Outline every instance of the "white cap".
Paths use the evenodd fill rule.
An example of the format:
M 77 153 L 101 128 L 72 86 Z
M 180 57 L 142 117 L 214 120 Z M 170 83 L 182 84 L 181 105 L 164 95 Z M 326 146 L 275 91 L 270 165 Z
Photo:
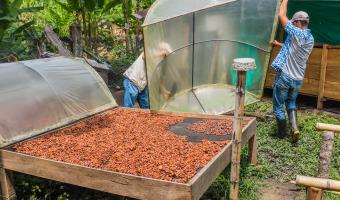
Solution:
M 297 11 L 299 12 L 296 12 L 293 16 L 291 20 L 292 22 L 299 21 L 307 21 L 308 24 L 309 22 L 309 16 L 306 12 L 302 11 Z

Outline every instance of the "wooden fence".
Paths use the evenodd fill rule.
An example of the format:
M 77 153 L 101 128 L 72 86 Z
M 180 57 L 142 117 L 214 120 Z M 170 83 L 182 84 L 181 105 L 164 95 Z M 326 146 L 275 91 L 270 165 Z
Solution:
M 322 110 L 323 106 L 323 102 L 328 99 L 333 100 L 340 101 L 340 46 L 333 46 L 325 44 L 315 46 L 309 59 L 307 63 L 307 67 L 304 80 L 303 85 L 300 91 L 301 94 L 318 97 L 318 101 L 317 108 Z M 269 65 L 265 84 L 265 88 L 272 88 L 272 85 L 275 78 L 275 73 Z M 273 60 L 280 50 L 280 47 L 274 47 L 271 55 L 270 64 L 271 64 Z

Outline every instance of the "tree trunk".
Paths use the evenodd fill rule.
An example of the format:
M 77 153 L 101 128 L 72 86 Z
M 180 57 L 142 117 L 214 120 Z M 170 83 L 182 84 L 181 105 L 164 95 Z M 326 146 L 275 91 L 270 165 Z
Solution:
M 85 8 L 83 4 L 82 6 L 82 12 L 81 10 L 82 14 L 83 29 L 83 33 L 85 44 L 86 47 L 88 43 L 87 39 L 87 35 L 86 22 L 86 17 Z
M 97 31 L 98 27 L 97 24 L 97 20 L 95 16 L 94 15 L 93 24 L 93 48 L 96 53 L 97 53 Z
M 72 43 L 72 47 L 73 55 L 76 57 L 82 57 L 82 39 L 81 28 L 79 24 L 75 24 L 70 26 L 70 32 Z
M 136 30 L 135 41 L 135 45 L 136 51 L 138 51 L 139 45 L 139 41 L 140 25 L 140 21 L 137 17 L 136 22 Z M 137 14 L 140 10 L 140 0 L 137 0 L 136 7 L 136 12 Z
M 92 48 L 92 36 L 91 31 L 92 27 L 91 20 L 91 14 L 92 13 L 88 12 L 88 28 L 87 26 L 88 32 L 88 47 L 91 48 Z
M 127 3 L 126 0 L 123 0 L 123 9 L 124 17 L 124 21 L 125 25 L 124 23 L 125 37 L 126 49 L 126 53 L 129 54 L 129 32 L 128 27 L 125 26 L 128 25 L 127 7 Z

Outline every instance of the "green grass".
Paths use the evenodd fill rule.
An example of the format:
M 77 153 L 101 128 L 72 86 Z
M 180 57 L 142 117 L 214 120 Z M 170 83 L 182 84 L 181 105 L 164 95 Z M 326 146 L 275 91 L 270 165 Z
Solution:
M 327 115 L 313 113 L 301 111 L 298 112 L 301 135 L 301 138 L 297 146 L 292 144 L 289 138 L 283 139 L 279 139 L 275 136 L 276 128 L 275 118 L 271 115 L 272 111 L 272 104 L 268 101 L 263 101 L 246 107 L 246 112 L 256 116 L 262 116 L 257 118 L 258 165 L 252 166 L 247 163 L 246 154 L 246 148 L 243 149 L 241 165 L 240 199 L 249 200 L 260 199 L 259 191 L 263 186 L 263 180 L 270 179 L 279 182 L 285 182 L 295 179 L 296 175 L 317 176 L 318 172 L 320 144 L 321 144 L 321 134 L 316 130 L 315 126 L 317 122 L 321 122 L 335 124 L 340 124 L 340 119 L 335 118 Z M 230 168 L 228 167 L 213 184 L 203 198 L 216 199 L 228 199 L 229 191 L 229 178 Z M 333 153 L 330 172 L 330 179 L 340 180 L 340 146 L 340 137 L 336 136 L 335 142 L 333 148 Z M 327 194 L 325 200 L 332 200 L 339 199 L 340 197 L 335 195 Z

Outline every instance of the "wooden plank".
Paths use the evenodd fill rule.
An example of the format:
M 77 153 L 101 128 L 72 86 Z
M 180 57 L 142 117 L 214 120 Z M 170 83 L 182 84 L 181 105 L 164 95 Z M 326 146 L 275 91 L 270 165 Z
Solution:
M 233 116 L 225 115 L 212 115 L 198 114 L 188 113 L 180 112 L 182 113 L 173 112 L 163 111 L 155 110 L 151 110 L 148 112 L 155 114 L 157 114 L 169 116 L 175 116 L 180 117 L 193 118 L 210 119 L 233 119 Z M 244 125 L 248 124 L 249 122 L 250 121 L 254 119 L 253 117 L 244 117 Z
M 340 49 L 330 49 L 328 53 L 328 64 L 331 66 L 340 66 Z
M 300 93 L 303 94 L 317 96 L 318 94 L 318 90 L 319 82 L 318 80 L 310 79 L 304 79 L 303 84 L 300 90 Z
M 190 186 L 186 184 L 183 184 L 149 178 L 118 173 L 75 165 L 31 156 L 5 150 L 1 150 L 3 162 L 3 167 L 6 169 L 44 178 L 93 189 L 101 191 L 139 199 L 191 199 L 191 193 Z
M 322 53 L 323 49 L 321 48 L 313 48 L 313 49 L 310 56 L 309 57 L 308 62 L 307 60 L 307 64 L 321 65 L 320 64 L 320 62 L 322 58 Z
M 320 66 L 320 62 L 319 64 L 315 65 L 317 64 L 307 64 L 307 67 L 305 73 L 304 78 L 311 79 L 319 80 L 320 78 L 320 73 L 321 71 Z
M 13 181 L 12 175 L 11 171 L 7 170 L 3 169 L 5 168 L 0 168 L 0 175 L 1 193 L 0 198 L 4 200 L 15 200 L 16 198 L 16 196 Z
M 328 63 L 327 67 L 326 76 L 327 77 L 326 81 L 340 83 L 340 78 L 339 80 L 340 74 L 340 65 L 337 66 L 333 65 L 329 65 Z
M 334 82 L 326 81 L 325 84 L 325 90 L 324 97 L 328 99 L 338 100 L 339 102 L 340 98 L 340 82 Z
M 191 185 L 192 191 L 192 198 L 195 199 L 199 199 L 210 186 L 213 182 L 226 167 L 230 164 L 231 160 L 231 155 L 232 147 L 231 143 L 225 147 L 220 153 L 194 176 L 187 184 Z M 248 125 L 243 128 L 242 141 L 243 145 L 247 144 L 250 138 L 253 137 L 256 131 L 256 119 L 252 119 L 248 124 Z
M 257 163 L 257 149 L 256 134 L 252 137 L 251 137 L 248 143 L 248 158 L 249 162 L 253 165 L 256 165 Z
M 327 45 L 323 45 L 323 49 L 321 63 L 321 69 L 319 83 L 319 89 L 317 105 L 317 109 L 322 109 L 323 107 L 323 102 L 325 85 L 326 75 L 328 55 L 328 50 Z

